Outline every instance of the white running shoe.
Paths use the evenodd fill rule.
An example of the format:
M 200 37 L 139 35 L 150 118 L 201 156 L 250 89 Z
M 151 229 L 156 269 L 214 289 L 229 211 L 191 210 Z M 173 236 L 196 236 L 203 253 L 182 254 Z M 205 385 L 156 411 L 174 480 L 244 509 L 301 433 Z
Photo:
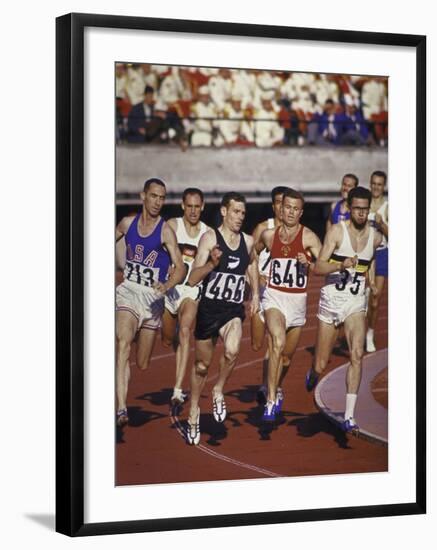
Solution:
M 182 405 L 187 397 L 187 393 L 185 393 L 182 389 L 178 388 L 174 388 L 172 397 L 171 398 L 171 405 L 173 406 L 177 406 Z
M 194 424 L 191 424 L 189 418 L 187 424 L 186 436 L 187 442 L 191 445 L 198 445 L 200 442 L 200 407 L 198 410 L 196 420 Z
M 374 343 L 373 335 L 372 334 L 368 332 L 366 336 L 366 351 L 370 353 L 377 351 Z
M 223 394 L 213 393 L 213 414 L 215 421 L 221 423 L 225 421 L 227 411 L 226 409 L 226 405 Z

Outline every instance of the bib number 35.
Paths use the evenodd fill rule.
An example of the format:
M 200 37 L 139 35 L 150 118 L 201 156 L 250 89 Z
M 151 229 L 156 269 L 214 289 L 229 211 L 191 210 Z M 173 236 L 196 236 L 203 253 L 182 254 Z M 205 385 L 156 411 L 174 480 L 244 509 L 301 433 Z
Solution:
M 360 289 L 362 278 L 357 271 L 352 279 L 351 273 L 346 270 L 342 274 L 341 280 L 337 284 L 336 282 L 335 288 L 339 291 L 345 290 L 347 282 L 350 282 L 349 290 L 353 295 L 357 295 Z M 353 279 L 350 281 L 348 280 Z

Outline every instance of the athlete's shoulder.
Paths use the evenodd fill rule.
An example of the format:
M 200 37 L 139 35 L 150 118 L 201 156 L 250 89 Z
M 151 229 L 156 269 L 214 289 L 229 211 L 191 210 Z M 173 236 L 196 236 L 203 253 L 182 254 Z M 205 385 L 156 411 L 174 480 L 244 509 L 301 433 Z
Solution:
M 118 229 L 123 233 L 126 234 L 135 218 L 136 218 L 136 214 L 132 214 L 122 218 L 118 225 Z
M 256 225 L 252 235 L 255 239 L 258 239 L 261 234 L 262 234 L 264 230 L 268 228 L 268 220 L 263 220 L 265 221 L 260 222 Z
M 180 219 L 175 217 L 167 220 L 167 224 L 175 231 L 177 230 L 178 224 L 178 219 Z
M 249 250 L 252 248 L 254 241 L 254 240 L 253 236 L 250 235 L 243 232 L 242 233 L 243 237 L 245 241 L 246 245 Z

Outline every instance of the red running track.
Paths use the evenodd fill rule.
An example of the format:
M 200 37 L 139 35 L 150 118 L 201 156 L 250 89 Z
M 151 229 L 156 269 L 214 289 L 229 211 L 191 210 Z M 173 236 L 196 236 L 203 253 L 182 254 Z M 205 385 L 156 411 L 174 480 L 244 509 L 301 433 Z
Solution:
M 345 434 L 327 420 L 316 408 L 312 394 L 307 393 L 304 386 L 304 376 L 312 361 L 317 325 L 316 315 L 321 277 L 312 277 L 309 287 L 307 323 L 303 330 L 299 345 L 283 385 L 285 396 L 282 418 L 274 428 L 268 431 L 262 427 L 260 420 L 262 410 L 256 401 L 256 392 L 262 376 L 262 360 L 265 350 L 253 353 L 250 343 L 250 324 L 248 318 L 244 323 L 241 349 L 237 363 L 225 389 L 228 416 L 224 424 L 217 424 L 212 417 L 211 389 L 217 376 L 218 359 L 223 346 L 219 343 L 200 404 L 201 443 L 197 448 L 187 445 L 182 436 L 189 405 L 185 405 L 179 417 L 172 417 L 169 406 L 175 373 L 175 356 L 172 351 L 162 346 L 158 336 L 149 370 L 141 371 L 133 365 L 128 397 L 129 424 L 116 434 L 116 485 L 125 485 L 256 478 L 388 471 L 388 449 Z M 384 290 L 376 334 L 377 348 L 387 347 L 387 289 Z M 335 347 L 328 371 L 346 362 L 348 356 Z M 189 374 L 194 356 L 193 347 L 184 387 L 188 388 Z M 135 354 L 134 348 L 131 355 L 134 362 Z

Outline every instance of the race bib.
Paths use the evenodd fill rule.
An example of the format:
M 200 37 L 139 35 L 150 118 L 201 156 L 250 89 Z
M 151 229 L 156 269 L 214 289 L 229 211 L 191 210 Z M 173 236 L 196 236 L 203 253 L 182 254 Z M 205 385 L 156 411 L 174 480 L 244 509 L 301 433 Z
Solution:
M 269 282 L 271 286 L 287 289 L 306 289 L 308 276 L 307 273 L 307 267 L 303 265 L 295 258 L 276 258 L 271 260 L 270 280 Z
M 126 261 L 124 272 L 125 279 L 138 284 L 149 287 L 153 286 L 154 283 L 159 281 L 159 268 L 151 267 L 146 267 L 134 262 Z
M 245 275 L 238 275 L 229 273 L 213 272 L 206 288 L 205 293 L 205 297 L 211 299 L 234 303 L 242 303 L 244 297 L 245 279 Z

